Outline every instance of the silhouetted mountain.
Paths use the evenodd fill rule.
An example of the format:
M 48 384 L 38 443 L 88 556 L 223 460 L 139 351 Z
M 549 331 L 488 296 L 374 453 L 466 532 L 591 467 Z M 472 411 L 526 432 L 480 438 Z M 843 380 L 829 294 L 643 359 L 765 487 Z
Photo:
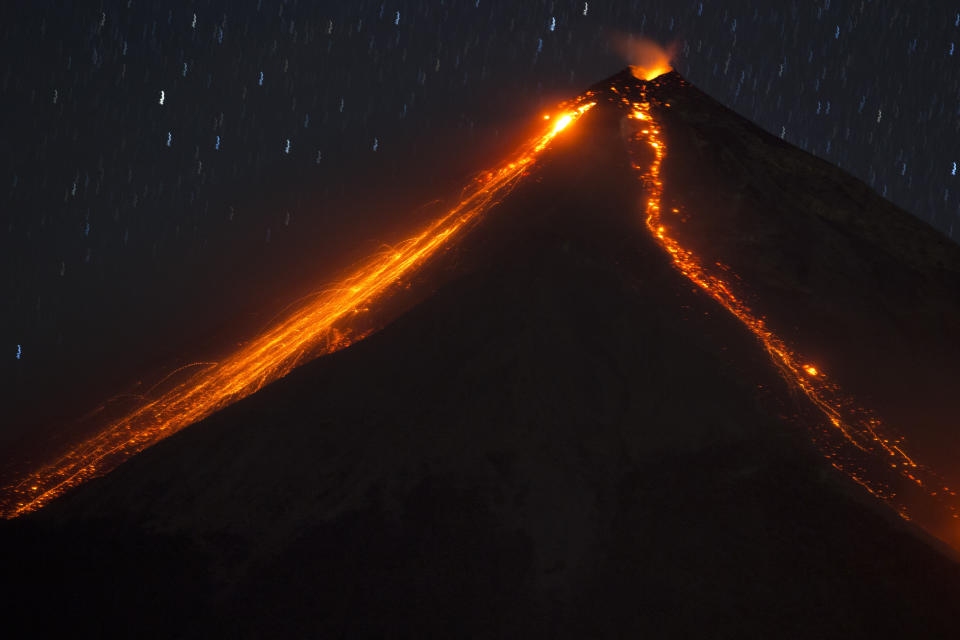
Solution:
M 451 251 L 424 270 L 410 287 L 415 304 L 367 340 L 301 367 L 265 389 L 166 440 L 38 512 L 3 525 L 12 618 L 38 633 L 49 626 L 79 634 L 160 637 L 512 636 L 611 637 L 956 637 L 960 568 L 947 550 L 831 466 L 812 444 L 805 425 L 823 419 L 781 378 L 753 334 L 675 269 L 643 225 L 642 191 L 621 136 L 622 110 L 602 98 L 596 109 L 556 142 L 531 175 Z M 670 150 L 664 165 L 665 200 L 679 204 L 677 231 L 712 264 L 720 260 L 741 276 L 772 325 L 815 354 L 846 388 L 869 397 L 886 420 L 915 415 L 918 397 L 931 408 L 930 430 L 899 426 L 911 441 L 957 445 L 947 430 L 951 405 L 948 364 L 957 362 L 960 278 L 960 250 L 849 176 L 759 130 L 670 73 L 646 88 L 671 106 L 660 112 Z M 625 72 L 593 88 L 635 91 L 641 84 Z
M 665 199 L 681 205 L 682 222 L 675 231 L 710 264 L 720 260 L 744 280 L 753 295 L 751 301 L 789 341 L 807 350 L 857 398 L 907 435 L 908 442 L 955 485 L 960 484 L 960 430 L 957 367 L 960 357 L 960 248 L 937 230 L 889 203 L 866 185 L 836 167 L 757 129 L 683 81 L 676 73 L 661 78 L 655 92 L 672 107 L 661 112 L 671 148 L 664 167 Z

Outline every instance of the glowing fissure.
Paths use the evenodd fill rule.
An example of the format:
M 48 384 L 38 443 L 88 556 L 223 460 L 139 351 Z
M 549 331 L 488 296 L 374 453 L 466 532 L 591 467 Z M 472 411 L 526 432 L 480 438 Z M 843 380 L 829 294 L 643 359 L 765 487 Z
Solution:
M 644 90 L 640 102 L 632 102 L 619 95 L 618 103 L 630 111 L 628 117 L 638 121 L 630 145 L 634 169 L 641 173 L 641 179 L 646 189 L 645 222 L 648 229 L 679 271 L 733 315 L 756 336 L 784 380 L 817 407 L 853 454 L 842 452 L 843 447 L 829 445 L 824 439 L 815 441 L 834 467 L 843 472 L 874 495 L 892 504 L 901 516 L 908 519 L 907 507 L 876 471 L 887 468 L 932 499 L 954 519 L 960 517 L 960 503 L 955 492 L 930 470 L 918 464 L 904 452 L 901 440 L 892 440 L 881 435 L 881 422 L 867 411 L 856 409 L 856 405 L 814 365 L 806 361 L 792 350 L 768 328 L 763 318 L 757 315 L 736 295 L 723 277 L 707 269 L 693 252 L 671 236 L 661 213 L 663 188 L 661 169 L 667 150 L 659 125 L 653 117 L 652 106 Z M 643 145 L 652 150 L 653 159 L 645 168 L 636 159 Z
M 362 336 L 351 336 L 349 318 L 366 311 L 369 304 L 379 299 L 402 278 L 408 276 L 480 216 L 507 195 L 555 137 L 595 106 L 588 93 L 563 106 L 544 131 L 522 147 L 511 159 L 495 169 L 481 174 L 464 191 L 459 204 L 418 234 L 398 246 L 371 257 L 344 280 L 293 311 L 225 359 L 215 363 L 198 363 L 196 372 L 153 399 L 146 399 L 132 412 L 76 446 L 55 461 L 26 475 L 0 491 L 0 515 L 9 518 L 40 508 L 64 492 L 92 478 L 107 473 L 128 458 L 172 434 L 253 393 L 305 361 L 341 349 Z

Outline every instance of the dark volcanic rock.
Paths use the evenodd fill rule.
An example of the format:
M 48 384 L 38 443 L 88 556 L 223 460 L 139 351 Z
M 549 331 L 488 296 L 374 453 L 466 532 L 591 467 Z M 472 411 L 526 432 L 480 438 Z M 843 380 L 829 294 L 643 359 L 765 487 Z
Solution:
M 286 378 L 156 446 L 31 517 L 0 528 L 8 549 L 19 549 L 6 568 L 18 585 L 16 618 L 44 628 L 52 611 L 70 611 L 61 628 L 115 635 L 209 637 L 451 636 L 674 637 L 957 637 L 953 607 L 960 593 L 960 569 L 928 540 L 818 457 L 800 424 L 810 412 L 788 391 L 751 335 L 674 270 L 643 229 L 638 202 L 642 196 L 619 136 L 619 112 L 602 105 L 549 152 L 540 169 L 414 285 L 433 294 L 363 342 L 302 367 Z
M 901 210 L 849 174 L 761 130 L 686 83 L 678 74 L 663 76 L 651 93 L 672 106 L 661 113 L 669 138 L 669 154 L 664 164 L 665 204 L 669 224 L 685 245 L 695 247 L 706 263 L 723 262 L 744 280 L 755 308 L 778 334 L 807 354 L 865 406 L 875 410 L 889 427 L 903 435 L 917 458 L 934 467 L 954 485 L 960 485 L 960 432 L 957 364 L 960 360 L 960 247 L 931 226 Z

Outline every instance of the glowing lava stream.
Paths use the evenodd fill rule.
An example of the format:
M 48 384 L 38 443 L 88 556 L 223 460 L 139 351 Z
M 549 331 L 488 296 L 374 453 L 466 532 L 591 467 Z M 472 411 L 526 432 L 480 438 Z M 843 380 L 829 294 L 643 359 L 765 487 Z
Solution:
M 909 520 L 905 505 L 895 501 L 897 494 L 874 472 L 880 469 L 892 471 L 944 507 L 953 519 L 960 517 L 956 493 L 931 471 L 917 464 L 902 450 L 900 441 L 892 441 L 879 434 L 880 420 L 867 413 L 844 417 L 851 412 L 839 388 L 827 380 L 823 373 L 791 351 L 733 291 L 724 279 L 707 270 L 692 251 L 683 247 L 664 225 L 661 214 L 663 187 L 660 170 L 667 151 L 659 125 L 652 116 L 651 106 L 644 92 L 641 102 L 631 103 L 625 99 L 620 100 L 632 110 L 628 117 L 638 121 L 632 143 L 646 143 L 653 150 L 654 159 L 646 169 L 634 162 L 633 167 L 642 173 L 642 180 L 648 192 L 645 207 L 647 227 L 681 273 L 730 312 L 756 336 L 787 383 L 800 391 L 821 411 L 828 421 L 843 438 L 839 441 L 857 455 L 842 455 L 840 446 L 823 445 L 821 449 L 834 467 L 842 471 L 874 495 L 894 505 L 901 516 Z M 872 468 L 864 469 L 867 460 Z
M 77 446 L 55 461 L 23 477 L 0 491 L 0 515 L 8 519 L 39 508 L 69 489 L 112 470 L 123 461 L 168 436 L 257 391 L 270 382 L 284 376 L 303 361 L 346 347 L 351 341 L 342 331 L 344 322 L 389 290 L 401 277 L 408 276 L 472 222 L 507 195 L 552 140 L 594 106 L 589 93 L 561 107 L 562 111 L 549 124 L 547 130 L 527 143 L 510 160 L 495 170 L 484 172 L 465 190 L 460 203 L 417 235 L 392 250 L 372 257 L 342 282 L 290 314 L 221 362 L 207 363 L 205 368 L 161 394 Z

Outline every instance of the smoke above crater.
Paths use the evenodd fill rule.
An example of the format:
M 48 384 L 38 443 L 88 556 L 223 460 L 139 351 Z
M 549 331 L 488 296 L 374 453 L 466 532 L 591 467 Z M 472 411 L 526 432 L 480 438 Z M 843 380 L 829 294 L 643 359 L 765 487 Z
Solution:
M 614 37 L 613 43 L 616 50 L 628 63 L 634 76 L 642 80 L 651 80 L 672 70 L 671 60 L 675 54 L 675 45 L 669 45 L 665 47 L 650 39 L 644 37 L 622 34 Z

